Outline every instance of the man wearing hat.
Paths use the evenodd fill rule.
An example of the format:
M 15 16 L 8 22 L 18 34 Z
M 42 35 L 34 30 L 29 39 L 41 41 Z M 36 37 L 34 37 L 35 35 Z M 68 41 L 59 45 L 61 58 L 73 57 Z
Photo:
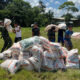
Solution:
M 38 26 L 37 22 L 35 22 L 32 29 L 32 36 L 40 36 L 40 30 Z
M 71 35 L 73 34 L 72 27 L 72 25 L 69 25 L 68 28 L 68 30 L 66 30 L 64 39 L 65 47 L 69 50 L 71 50 L 73 47 L 71 39 Z
M 1 38 L 3 38 L 4 42 L 4 45 L 1 51 L 2 52 L 6 49 L 10 48 L 12 45 L 12 41 L 7 30 L 6 25 L 4 28 L 4 23 L 2 22 L 0 22 L 0 26 Z

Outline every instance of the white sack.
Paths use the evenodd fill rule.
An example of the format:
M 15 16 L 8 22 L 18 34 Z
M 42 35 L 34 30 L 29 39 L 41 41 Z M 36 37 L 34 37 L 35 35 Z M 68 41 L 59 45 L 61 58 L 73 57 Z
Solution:
M 42 62 L 42 68 L 49 71 L 53 70 L 53 57 L 54 57 L 50 52 L 49 54 L 46 50 L 43 54 L 42 59 L 43 57 Z
M 57 27 L 60 29 L 62 29 L 66 30 L 66 24 L 64 23 L 59 24 Z
M 65 70 L 66 67 L 64 63 L 64 60 L 62 59 L 57 59 L 55 62 L 54 67 L 55 65 L 55 69 L 63 69 L 64 68 Z
M 10 25 L 12 21 L 11 20 L 6 18 L 4 21 L 4 25 L 10 26 L 8 25 Z
M 80 39 L 80 32 L 74 32 L 71 37 L 75 39 Z
M 30 70 L 34 70 L 34 66 L 27 60 L 22 60 L 21 62 L 21 66 L 23 69 Z
M 40 72 L 41 64 L 40 60 L 34 57 L 30 57 L 28 60 L 33 66 L 35 70 L 38 70 L 36 71 Z
M 79 68 L 79 60 L 78 53 L 78 49 L 72 49 L 72 50 L 68 52 L 67 61 L 66 66 L 69 68 Z
M 0 66 L 5 69 L 9 71 L 9 72 L 13 74 L 20 68 L 20 64 L 19 60 L 13 60 L 7 59 L 9 60 L 4 61 Z

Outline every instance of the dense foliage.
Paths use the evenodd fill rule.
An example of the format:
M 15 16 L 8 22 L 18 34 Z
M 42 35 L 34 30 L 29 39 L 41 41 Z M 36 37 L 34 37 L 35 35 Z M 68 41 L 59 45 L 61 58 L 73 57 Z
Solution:
M 62 9 L 66 11 L 66 14 L 62 16 L 66 17 L 65 18 L 66 23 L 68 23 L 71 19 L 72 18 L 74 17 L 72 13 L 74 12 L 78 12 L 78 8 L 76 8 L 74 3 L 71 1 L 66 1 L 68 2 L 64 2 L 61 6 L 60 4 L 59 9 Z
M 4 0 L 0 2 L 0 7 L 1 5 L 0 12 L 0 19 L 3 20 L 5 18 L 9 18 L 14 22 L 12 23 L 16 22 L 20 24 L 22 26 L 30 26 L 32 23 L 37 22 L 40 26 L 44 26 L 48 24 L 52 23 L 53 13 L 54 12 L 50 11 L 46 13 L 45 12 L 46 7 L 41 0 L 40 2 L 39 0 L 39 5 L 35 7 L 31 7 L 31 5 L 27 2 L 26 2 L 23 0 L 5 0 L 7 1 Z

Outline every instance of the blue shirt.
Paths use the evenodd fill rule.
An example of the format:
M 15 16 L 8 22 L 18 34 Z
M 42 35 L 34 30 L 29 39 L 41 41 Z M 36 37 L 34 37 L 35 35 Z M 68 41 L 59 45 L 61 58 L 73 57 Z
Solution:
M 72 36 L 73 32 L 74 31 L 66 30 L 64 40 L 65 40 L 69 41 L 71 38 L 71 34 Z M 66 37 L 67 36 L 69 37 Z

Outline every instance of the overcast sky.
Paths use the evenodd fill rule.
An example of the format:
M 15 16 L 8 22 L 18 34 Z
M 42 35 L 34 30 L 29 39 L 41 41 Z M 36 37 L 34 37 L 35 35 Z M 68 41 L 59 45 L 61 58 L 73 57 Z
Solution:
M 66 11 L 60 10 L 58 8 L 61 4 L 67 1 L 73 1 L 74 2 L 76 7 L 80 10 L 80 4 L 80 0 L 42 0 L 44 4 L 45 6 L 46 4 L 46 13 L 49 9 L 50 10 L 54 12 L 54 16 L 57 17 L 59 17 L 66 13 Z M 30 3 L 32 7 L 39 5 L 39 0 L 24 0 Z M 72 14 L 76 16 L 80 14 L 80 11 Z

